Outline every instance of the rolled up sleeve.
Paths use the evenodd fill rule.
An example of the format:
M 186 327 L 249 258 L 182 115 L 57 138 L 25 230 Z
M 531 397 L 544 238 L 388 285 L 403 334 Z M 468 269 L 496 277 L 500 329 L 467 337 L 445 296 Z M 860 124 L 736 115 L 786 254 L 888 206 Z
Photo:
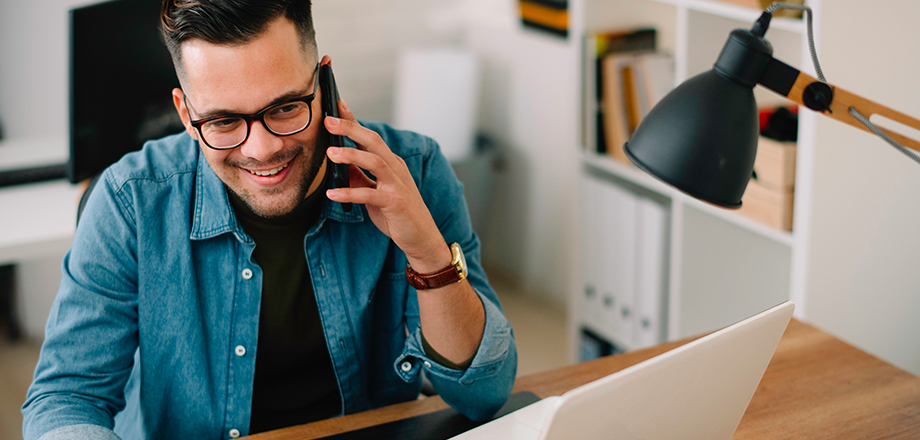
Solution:
M 111 430 L 100 426 L 88 424 L 67 426 L 52 430 L 40 437 L 39 440 L 122 440 Z
M 423 369 L 442 399 L 452 407 L 472 420 L 485 420 L 497 412 L 506 401 L 512 389 L 516 372 L 517 354 L 511 327 L 501 310 L 490 300 L 476 291 L 485 309 L 485 326 L 482 340 L 470 366 L 464 370 L 456 370 L 437 363 L 426 355 L 422 345 L 420 328 L 416 328 L 409 338 L 403 352 L 394 363 L 394 368 L 404 381 L 414 382 Z

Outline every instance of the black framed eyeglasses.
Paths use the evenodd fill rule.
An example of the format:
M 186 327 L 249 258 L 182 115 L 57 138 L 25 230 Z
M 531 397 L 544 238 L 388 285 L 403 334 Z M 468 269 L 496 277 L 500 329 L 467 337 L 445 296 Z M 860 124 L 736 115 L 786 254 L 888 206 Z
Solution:
M 281 103 L 271 105 L 253 114 L 226 114 L 190 121 L 191 125 L 197 129 L 201 139 L 208 147 L 218 150 L 225 150 L 235 148 L 243 144 L 249 138 L 253 121 L 259 121 L 271 133 L 277 136 L 290 136 L 304 131 L 310 124 L 312 120 L 312 103 L 315 98 L 317 89 L 319 62 L 314 72 L 314 86 L 311 94 Z M 187 96 L 183 94 L 187 112 L 191 120 Z

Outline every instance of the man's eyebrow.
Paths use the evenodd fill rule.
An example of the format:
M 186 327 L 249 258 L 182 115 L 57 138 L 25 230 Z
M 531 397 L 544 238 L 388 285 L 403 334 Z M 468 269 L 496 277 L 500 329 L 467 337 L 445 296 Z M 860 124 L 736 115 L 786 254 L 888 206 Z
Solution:
M 285 103 L 286 102 L 309 95 L 306 91 L 293 91 L 279 96 L 273 100 L 267 105 L 263 107 L 260 111 L 266 108 Z M 226 115 L 235 115 L 246 114 L 237 111 L 226 109 L 214 109 L 199 113 L 199 120 Z

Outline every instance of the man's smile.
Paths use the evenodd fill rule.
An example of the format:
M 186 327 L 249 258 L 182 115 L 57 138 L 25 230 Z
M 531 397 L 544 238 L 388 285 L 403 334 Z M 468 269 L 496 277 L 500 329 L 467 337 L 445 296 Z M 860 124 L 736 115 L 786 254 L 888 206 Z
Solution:
M 282 165 L 272 169 L 262 171 L 258 170 L 246 169 L 248 171 L 252 174 L 259 176 L 271 176 L 276 174 L 287 167 L 290 162 L 289 162 Z

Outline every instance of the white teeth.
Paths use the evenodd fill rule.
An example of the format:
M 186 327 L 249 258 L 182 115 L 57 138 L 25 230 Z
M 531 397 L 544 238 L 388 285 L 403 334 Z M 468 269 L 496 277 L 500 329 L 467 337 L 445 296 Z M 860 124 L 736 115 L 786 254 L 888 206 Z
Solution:
M 276 174 L 285 168 L 289 164 L 285 164 L 283 165 L 271 170 L 262 171 L 246 170 L 255 175 L 262 176 L 271 176 Z

